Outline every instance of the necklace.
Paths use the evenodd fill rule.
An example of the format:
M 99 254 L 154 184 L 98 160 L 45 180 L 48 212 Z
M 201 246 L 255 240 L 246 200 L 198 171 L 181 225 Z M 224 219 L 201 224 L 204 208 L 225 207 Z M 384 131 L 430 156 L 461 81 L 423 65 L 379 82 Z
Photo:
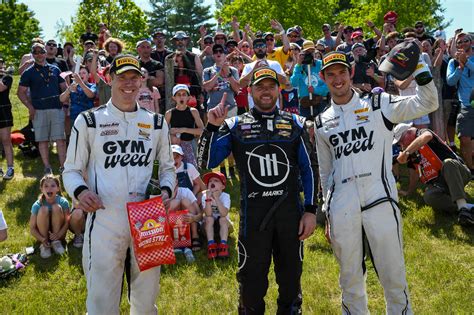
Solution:
M 37 64 L 35 67 L 36 70 L 40 75 L 46 84 L 46 87 L 49 87 L 49 83 L 50 79 L 51 78 L 53 73 L 52 72 L 51 67 L 48 67 L 48 72 L 47 77 L 44 76 L 43 71 L 42 69 L 40 70 L 39 66 Z M 45 66 L 41 66 L 41 68 L 43 68 L 47 67 Z

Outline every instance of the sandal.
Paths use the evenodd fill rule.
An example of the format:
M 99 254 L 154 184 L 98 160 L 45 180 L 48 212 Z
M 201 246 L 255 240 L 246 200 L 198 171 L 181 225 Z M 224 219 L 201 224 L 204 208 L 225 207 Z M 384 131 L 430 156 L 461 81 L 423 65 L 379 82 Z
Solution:
M 192 251 L 199 251 L 201 248 L 201 243 L 199 238 L 193 238 L 192 241 Z

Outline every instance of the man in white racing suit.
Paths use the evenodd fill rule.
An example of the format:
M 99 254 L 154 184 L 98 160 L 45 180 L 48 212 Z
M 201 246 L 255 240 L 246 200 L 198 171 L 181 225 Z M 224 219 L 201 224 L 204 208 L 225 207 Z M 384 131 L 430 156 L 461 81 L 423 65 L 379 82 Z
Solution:
M 141 84 L 141 74 L 138 60 L 134 56 L 123 55 L 115 58 L 111 66 L 112 84 L 112 98 L 107 104 L 79 115 L 72 130 L 63 177 L 65 187 L 68 193 L 79 201 L 81 208 L 88 212 L 83 250 L 83 266 L 87 281 L 88 294 L 86 303 L 88 314 L 118 314 L 120 302 L 124 270 L 127 277 L 130 308 L 131 314 L 157 314 L 155 303 L 159 290 L 160 267 L 156 267 L 140 272 L 134 255 L 126 206 L 126 202 L 143 200 L 147 185 L 151 177 L 154 160 L 158 160 L 160 167 L 160 180 L 163 202 L 167 207 L 171 193 L 171 189 L 175 184 L 175 168 L 169 140 L 168 126 L 163 116 L 139 107 L 136 103 L 135 98 Z
M 392 174 L 392 145 L 394 124 L 428 114 L 438 107 L 437 92 L 433 82 L 418 87 L 416 95 L 408 97 L 398 97 L 383 93 L 379 95 L 360 95 L 351 88 L 350 71 L 351 67 L 345 54 L 333 52 L 324 56 L 323 60 L 322 75 L 330 91 L 332 98 L 331 105 L 315 119 L 316 142 L 324 204 L 323 208 L 328 218 L 331 245 L 340 266 L 340 284 L 342 291 L 342 314 L 368 314 L 368 303 L 365 285 L 364 237 L 368 243 L 373 264 L 384 291 L 387 314 L 412 314 L 405 272 L 405 267 L 402 242 L 402 220 L 397 203 L 398 199 L 396 183 Z

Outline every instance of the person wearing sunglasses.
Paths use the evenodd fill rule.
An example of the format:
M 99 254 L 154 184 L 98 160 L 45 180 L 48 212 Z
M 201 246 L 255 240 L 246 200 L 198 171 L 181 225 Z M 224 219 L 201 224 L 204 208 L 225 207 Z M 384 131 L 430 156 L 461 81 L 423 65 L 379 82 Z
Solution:
M 59 99 L 60 94 L 65 91 L 67 87 L 65 81 L 60 75 L 61 72 L 59 68 L 46 62 L 46 51 L 45 46 L 39 43 L 32 44 L 31 50 L 35 63 L 26 70 L 21 76 L 17 94 L 19 99 L 28 109 L 29 113 L 29 117 L 33 124 L 35 135 L 35 139 L 39 144 L 39 150 L 45 168 L 44 174 L 52 174 L 51 165 L 49 159 L 49 145 L 50 141 L 56 141 L 61 173 L 66 156 L 65 125 L 65 113 L 62 108 L 62 105 Z M 29 97 L 27 93 L 29 87 L 30 93 Z
M 472 155 L 472 149 L 471 138 L 474 137 L 474 99 L 473 95 L 474 87 L 474 53 L 472 47 L 472 39 L 469 34 L 460 31 L 455 38 L 455 44 L 457 49 L 455 53 L 454 58 L 449 61 L 447 73 L 447 82 L 449 86 L 458 86 L 458 98 L 461 104 L 461 109 L 457 119 L 457 130 L 460 141 L 461 154 L 466 164 L 470 169 L 472 175 L 474 172 L 474 167 Z
M 152 51 L 150 57 L 155 60 L 160 62 L 164 65 L 165 60 L 166 56 L 172 53 L 165 45 L 166 41 L 166 31 L 162 30 L 156 30 L 152 35 L 153 43 L 155 44 L 155 48 Z
M 435 40 L 434 37 L 431 36 L 425 32 L 424 23 L 421 21 L 417 21 L 415 24 L 415 32 L 417 37 L 420 42 L 422 42 L 425 40 L 429 40 L 431 44 L 432 45 L 433 45 Z
M 323 33 L 323 37 L 318 40 L 317 43 L 320 43 L 329 48 L 329 51 L 334 51 L 337 46 L 341 43 L 342 32 L 341 28 L 337 36 L 332 36 L 331 33 L 331 28 L 329 24 L 323 24 L 322 29 Z
M 56 66 L 63 72 L 70 70 L 66 62 L 63 58 L 56 57 L 57 52 L 58 48 L 56 41 L 51 39 L 47 41 L 46 46 L 46 62 L 48 63 Z
M 299 45 L 301 47 L 304 41 L 304 40 L 301 36 L 301 34 L 298 28 L 293 27 L 289 27 L 286 32 L 288 39 L 290 43 L 295 43 Z
M 262 37 L 265 41 L 266 45 L 266 59 L 276 61 L 280 64 L 281 68 L 284 68 L 289 55 L 290 48 L 290 44 L 285 30 L 281 24 L 281 23 L 273 19 L 270 23 L 272 28 L 279 32 L 283 46 L 279 47 L 275 47 L 275 37 L 272 32 L 268 32 L 264 33 Z M 254 56 L 254 61 L 258 57 Z

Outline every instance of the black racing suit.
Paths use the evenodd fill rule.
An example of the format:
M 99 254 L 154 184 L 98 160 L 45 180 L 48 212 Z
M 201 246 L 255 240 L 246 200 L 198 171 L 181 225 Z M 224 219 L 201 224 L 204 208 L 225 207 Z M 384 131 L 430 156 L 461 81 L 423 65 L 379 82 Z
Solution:
M 309 135 L 304 126 L 304 118 L 294 114 L 276 110 L 270 113 L 260 113 L 254 108 L 249 112 L 228 119 L 219 127 L 208 124 L 201 137 L 198 150 L 198 162 L 202 168 L 214 168 L 232 152 L 235 158 L 241 181 L 241 201 L 238 249 L 239 253 L 239 268 L 237 276 L 240 286 L 240 295 L 239 312 L 247 314 L 263 314 L 265 309 L 264 297 L 268 287 L 267 275 L 270 268 L 272 253 L 275 267 L 276 280 L 279 286 L 278 314 L 291 314 L 300 313 L 302 301 L 300 278 L 302 272 L 303 242 L 298 239 L 299 224 L 303 211 L 315 213 L 317 202 L 317 165 L 313 146 L 309 140 Z M 303 184 L 305 200 L 303 209 L 300 197 L 300 177 Z

